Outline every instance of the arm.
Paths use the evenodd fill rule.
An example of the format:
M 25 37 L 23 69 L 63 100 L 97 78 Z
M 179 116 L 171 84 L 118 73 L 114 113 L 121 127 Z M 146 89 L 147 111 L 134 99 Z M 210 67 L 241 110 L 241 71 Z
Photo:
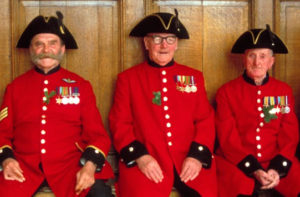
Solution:
M 114 142 L 115 149 L 120 153 L 121 160 L 129 167 L 136 165 L 136 159 L 148 153 L 145 147 L 141 142 L 136 139 L 133 129 L 133 118 L 132 109 L 131 95 L 128 76 L 122 73 L 118 76 L 114 98 L 114 102 L 109 115 L 110 126 Z
M 194 180 L 199 174 L 202 168 L 202 167 L 208 169 L 211 167 L 212 159 L 212 155 L 215 139 L 214 114 L 214 112 L 207 98 L 204 83 L 203 75 L 199 71 L 199 75 L 196 77 L 197 89 L 196 95 L 197 97 L 197 105 L 194 112 L 194 118 L 195 136 L 192 143 L 191 143 L 189 151 L 186 158 L 183 163 L 182 170 L 180 174 L 181 180 L 185 182 Z
M 13 138 L 13 116 L 12 99 L 12 95 L 11 91 L 12 87 L 9 85 L 6 90 L 4 98 L 3 103 L 0 109 L 0 171 L 4 170 L 3 171 L 3 175 L 5 180 L 15 180 L 21 182 L 25 181 L 25 177 L 23 176 L 23 172 L 19 165 L 18 161 L 15 158 L 12 147 L 12 143 L 11 142 Z
M 282 114 L 282 118 L 280 122 L 280 126 L 278 136 L 278 140 L 279 152 L 271 161 L 269 165 L 268 169 L 272 169 L 276 170 L 279 174 L 281 178 L 286 176 L 287 175 L 292 164 L 292 161 L 295 156 L 296 148 L 299 140 L 298 121 L 294 111 L 294 98 L 292 94 L 292 91 L 290 87 L 287 87 L 287 94 L 290 111 L 291 112 Z
M 216 126 L 218 139 L 220 146 L 221 154 L 230 162 L 235 165 L 248 176 L 251 176 L 255 170 L 262 169 L 262 168 L 256 158 L 252 155 L 247 152 L 243 146 L 238 131 L 236 127 L 236 122 L 232 104 L 230 103 L 231 89 L 228 89 L 227 86 L 224 86 L 218 90 L 216 97 L 217 106 L 216 117 Z
M 81 88 L 81 96 L 82 94 L 81 103 L 81 112 L 82 132 L 81 141 L 85 146 L 80 162 L 83 167 L 87 161 L 92 161 L 97 167 L 97 171 L 101 170 L 105 162 L 105 159 L 109 151 L 111 143 L 108 134 L 104 128 L 101 116 L 97 108 L 96 104 L 96 100 L 91 86 L 89 82 L 84 82 Z
M 128 167 L 132 167 L 136 165 L 147 178 L 157 183 L 162 181 L 163 177 L 162 171 L 158 163 L 155 158 L 148 154 L 147 150 L 143 143 L 137 140 L 134 133 L 134 119 L 132 109 L 131 92 L 129 83 L 130 77 L 121 72 L 118 77 L 116 87 L 113 106 L 110 112 L 109 118 L 110 122 L 110 126 L 112 133 L 116 150 L 120 153 L 121 161 Z

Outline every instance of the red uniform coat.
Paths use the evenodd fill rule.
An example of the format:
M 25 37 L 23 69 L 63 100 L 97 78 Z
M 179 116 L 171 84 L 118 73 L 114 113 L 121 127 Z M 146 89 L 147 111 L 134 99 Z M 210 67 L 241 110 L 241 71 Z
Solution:
M 296 197 L 300 190 L 300 172 L 299 163 L 295 157 L 296 147 L 299 139 L 298 134 L 298 122 L 294 112 L 294 100 L 291 88 L 286 84 L 271 77 L 267 77 L 268 81 L 263 85 L 257 86 L 245 81 L 250 79 L 245 75 L 236 79 L 222 86 L 217 93 L 216 99 L 217 103 L 217 113 L 216 118 L 217 134 L 220 145 L 216 158 L 219 190 L 220 196 L 231 197 L 241 194 L 249 195 L 252 194 L 254 187 L 254 179 L 246 175 L 248 170 L 256 163 L 251 163 L 251 159 L 247 161 L 247 156 L 252 155 L 264 169 L 274 168 L 282 175 L 287 176 L 281 178 L 279 186 L 275 188 L 286 197 Z M 289 163 L 291 163 L 291 167 L 289 171 L 285 168 L 289 168 Z
M 110 123 L 115 147 L 119 153 L 128 146 L 129 152 L 134 152 L 134 146 L 130 146 L 133 141 L 137 141 L 147 148 L 148 153 L 157 160 L 163 172 L 164 178 L 162 182 L 157 184 L 151 181 L 135 166 L 128 168 L 123 161 L 119 163 L 119 167 L 120 175 L 118 184 L 121 197 L 164 197 L 169 196 L 173 185 L 174 177 L 173 166 L 180 175 L 183 161 L 186 157 L 193 141 L 206 146 L 212 152 L 215 138 L 214 123 L 214 112 L 207 99 L 204 84 L 202 73 L 198 71 L 176 63 L 172 66 L 159 68 L 150 66 L 146 61 L 125 71 L 118 76 L 115 95 L 114 102 L 110 115 Z M 187 185 L 195 190 L 204 197 L 217 196 L 216 186 L 215 163 L 213 159 L 211 169 L 202 169 L 199 175 L 195 180 L 187 182 Z M 183 90 L 184 84 L 190 84 L 190 90 Z M 197 146 L 197 151 L 203 151 L 203 146 Z
M 110 140 L 103 126 L 101 118 L 96 106 L 94 94 L 90 83 L 77 75 L 62 68 L 55 73 L 48 75 L 44 75 L 39 73 L 33 69 L 21 76 L 17 78 L 7 87 L 1 111 L 0 132 L 0 144 L 1 152 L 7 147 L 13 150 L 14 155 L 24 173 L 26 181 L 22 183 L 15 181 L 8 181 L 4 180 L 2 172 L 0 172 L 0 192 L 1 196 L 10 197 L 31 197 L 45 178 L 47 180 L 56 197 L 75 197 L 75 192 L 76 174 L 80 169 L 79 161 L 84 150 L 88 147 L 95 149 L 96 153 L 107 155 L 110 147 Z M 113 176 L 112 171 L 107 162 L 100 172 L 96 174 L 96 178 L 107 179 Z M 87 191 L 84 191 L 81 196 L 86 195 Z M 43 173 L 38 165 L 42 165 Z M 52 95 L 55 91 L 56 95 Z

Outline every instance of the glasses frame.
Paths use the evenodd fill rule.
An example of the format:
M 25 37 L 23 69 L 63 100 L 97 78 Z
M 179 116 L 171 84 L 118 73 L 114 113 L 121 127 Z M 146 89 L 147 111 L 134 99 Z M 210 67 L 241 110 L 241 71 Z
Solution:
M 166 40 L 166 43 L 170 45 L 171 45 L 175 44 L 177 37 L 174 35 L 166 36 L 152 35 L 148 35 L 148 37 L 151 37 L 154 44 L 158 44 L 156 45 L 163 43 L 163 40 Z M 157 38 L 160 38 L 159 42 L 155 42 L 156 37 Z M 174 38 L 174 41 L 169 42 L 171 41 L 170 40 L 168 41 L 169 38 Z

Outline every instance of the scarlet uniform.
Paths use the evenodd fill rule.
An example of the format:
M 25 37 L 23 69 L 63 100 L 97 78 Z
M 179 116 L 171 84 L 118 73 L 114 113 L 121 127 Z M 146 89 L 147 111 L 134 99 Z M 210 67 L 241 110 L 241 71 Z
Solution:
M 80 169 L 79 161 L 89 160 L 89 155 L 94 155 L 99 156 L 95 162 L 102 165 L 97 167 L 100 172 L 96 172 L 96 178 L 105 179 L 111 178 L 113 174 L 109 164 L 107 162 L 102 166 L 104 159 L 108 152 L 110 147 L 110 140 L 103 126 L 101 118 L 96 106 L 94 94 L 90 83 L 77 75 L 57 66 L 50 74 L 45 75 L 38 72 L 34 69 L 17 78 L 7 87 L 3 103 L 1 109 L 0 132 L 0 159 L 6 156 L 9 152 L 13 153 L 15 158 L 19 163 L 26 180 L 22 183 L 15 181 L 4 180 L 2 172 L 0 174 L 0 192 L 1 196 L 9 197 L 22 196 L 27 197 L 32 195 L 45 178 L 57 197 L 75 197 L 75 192 L 76 174 Z M 88 190 L 86 190 L 79 196 L 85 196 Z
M 296 197 L 300 190 L 300 169 L 299 162 L 295 156 L 296 147 L 299 139 L 298 132 L 298 121 L 294 112 L 294 100 L 291 89 L 287 84 L 267 76 L 264 80 L 263 85 L 256 86 L 253 80 L 246 76 L 246 72 L 243 76 L 229 82 L 219 89 L 216 96 L 217 106 L 216 124 L 217 126 L 217 134 L 220 145 L 216 157 L 218 180 L 219 192 L 220 196 L 229 197 L 237 196 L 238 194 L 251 195 L 254 189 L 254 179 L 250 174 L 255 170 L 260 168 L 267 169 L 275 169 L 281 177 L 279 185 L 274 188 L 286 197 Z
M 194 69 L 172 62 L 165 66 L 151 66 L 148 62 L 144 62 L 125 71 L 118 76 L 114 101 L 109 118 L 115 147 L 120 154 L 121 159 L 119 163 L 119 167 L 120 175 L 118 184 L 119 192 L 121 197 L 164 197 L 169 196 L 174 182 L 174 166 L 178 174 L 180 174 L 184 159 L 188 156 L 199 159 L 202 163 L 203 167 L 198 177 L 192 181 L 188 181 L 186 184 L 195 190 L 203 197 L 217 196 L 216 185 L 215 163 L 211 153 L 213 149 L 215 135 L 214 126 L 214 112 L 207 99 L 204 84 L 202 73 Z M 157 160 L 163 172 L 164 177 L 161 183 L 156 183 L 148 179 L 139 169 L 135 164 L 135 159 L 145 154 L 149 154 Z

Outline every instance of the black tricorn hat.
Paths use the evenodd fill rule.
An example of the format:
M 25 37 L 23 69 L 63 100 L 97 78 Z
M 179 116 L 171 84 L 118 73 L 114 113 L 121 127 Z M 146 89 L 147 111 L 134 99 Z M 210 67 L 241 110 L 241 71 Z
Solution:
M 240 36 L 233 46 L 231 52 L 234 53 L 244 53 L 246 49 L 263 48 L 268 48 L 274 51 L 272 52 L 275 53 L 288 53 L 288 49 L 287 48 L 283 42 L 275 33 L 271 32 L 269 25 L 266 25 L 266 29 L 252 29 L 248 31 L 247 31 Z
M 138 23 L 132 30 L 129 35 L 131 36 L 142 37 L 146 36 L 149 33 L 170 33 L 175 34 L 178 38 L 185 39 L 189 39 L 189 35 L 186 29 L 183 24 L 179 21 L 178 17 L 178 13 L 176 9 L 175 10 L 175 15 L 169 13 L 165 13 L 161 12 L 152 14 L 148 16 L 147 16 Z
M 63 16 L 61 12 L 57 11 L 56 14 L 57 14 L 57 18 L 53 16 L 48 17 L 42 16 L 38 16 L 31 21 L 24 31 L 19 40 L 17 44 L 17 48 L 29 48 L 31 40 L 36 34 L 43 33 L 50 33 L 55 34 L 60 37 L 63 41 L 67 49 L 77 49 L 78 47 L 76 42 L 72 35 L 67 28 L 62 22 Z

